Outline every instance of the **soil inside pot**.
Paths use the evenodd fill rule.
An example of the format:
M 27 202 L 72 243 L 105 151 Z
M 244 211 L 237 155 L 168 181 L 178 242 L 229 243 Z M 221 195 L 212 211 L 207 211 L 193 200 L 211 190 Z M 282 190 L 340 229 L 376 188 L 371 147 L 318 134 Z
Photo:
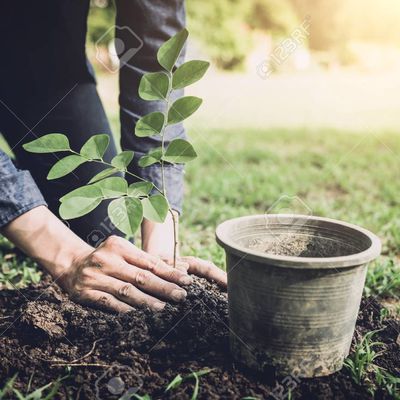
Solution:
M 341 241 L 323 237 L 289 233 L 285 234 L 272 235 L 267 235 L 264 237 L 252 239 L 248 242 L 246 247 L 250 249 L 274 255 L 285 256 L 308 257 L 314 257 L 318 258 L 323 257 L 336 257 L 350 255 L 358 252 L 359 250 L 353 246 L 347 243 Z
M 3 385 L 8 379 L 17 374 L 15 386 L 25 393 L 30 378 L 34 389 L 60 377 L 64 377 L 57 399 L 95 399 L 119 399 L 123 391 L 132 388 L 142 395 L 148 393 L 152 399 L 191 399 L 194 388 L 194 379 L 189 379 L 174 390 L 165 392 L 166 385 L 179 373 L 183 375 L 208 368 L 213 370 L 200 378 L 199 399 L 239 399 L 249 396 L 259 399 L 285 399 L 290 388 L 294 399 L 366 399 L 371 398 L 365 387 L 355 385 L 345 369 L 329 377 L 310 379 L 299 379 L 295 377 L 275 377 L 272 372 L 257 376 L 234 365 L 229 352 L 229 336 L 226 293 L 220 291 L 217 286 L 202 279 L 197 279 L 188 289 L 188 298 L 183 304 L 169 305 L 160 313 L 154 314 L 147 310 L 135 310 L 125 315 L 114 315 L 84 307 L 73 303 L 55 286 L 48 281 L 22 290 L 0 291 L 0 381 Z M 399 373 L 400 349 L 396 341 L 399 335 L 400 325 L 398 321 L 391 319 L 380 321 L 380 306 L 375 299 L 363 299 L 359 315 L 355 338 L 371 330 L 380 329 L 375 338 L 384 344 L 376 349 L 385 351 L 375 362 L 394 374 Z M 378 398 L 390 398 L 381 391 Z

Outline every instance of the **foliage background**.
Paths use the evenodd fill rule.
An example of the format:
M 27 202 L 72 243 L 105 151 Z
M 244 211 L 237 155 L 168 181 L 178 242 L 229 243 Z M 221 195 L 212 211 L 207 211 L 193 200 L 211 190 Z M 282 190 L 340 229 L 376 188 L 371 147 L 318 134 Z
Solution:
M 400 32 L 398 28 L 400 19 L 400 2 L 396 0 L 230 0 L 187 0 L 188 27 L 192 35 L 217 66 L 224 69 L 236 69 L 242 67 L 247 55 L 254 44 L 254 32 L 261 32 L 272 37 L 276 41 L 288 36 L 308 15 L 312 21 L 308 45 L 311 50 L 332 52 L 341 61 L 349 61 L 348 47 L 352 41 L 364 41 L 397 45 L 400 40 Z M 89 30 L 89 40 L 94 43 L 112 26 L 116 9 L 112 0 L 97 0 L 92 2 Z M 108 39 L 112 39 L 111 32 Z

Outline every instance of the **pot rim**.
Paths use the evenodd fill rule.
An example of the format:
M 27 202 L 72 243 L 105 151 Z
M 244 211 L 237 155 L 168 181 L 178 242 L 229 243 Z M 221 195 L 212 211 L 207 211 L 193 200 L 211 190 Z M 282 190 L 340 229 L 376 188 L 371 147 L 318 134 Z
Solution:
M 227 220 L 217 226 L 216 231 L 216 239 L 218 244 L 228 251 L 244 259 L 244 258 L 265 264 L 287 268 L 330 269 L 358 266 L 365 264 L 373 260 L 379 256 L 381 251 L 381 241 L 377 236 L 368 230 L 357 225 L 330 218 L 297 214 L 255 214 L 257 215 L 243 216 Z M 232 227 L 243 221 L 256 220 L 260 218 L 276 217 L 286 218 L 304 218 L 313 221 L 320 221 L 340 227 L 340 226 L 355 230 L 359 234 L 363 235 L 369 239 L 371 243 L 369 247 L 363 251 L 349 255 L 333 257 L 306 257 L 292 256 L 274 255 L 251 249 L 239 245 L 229 237 L 229 233 Z

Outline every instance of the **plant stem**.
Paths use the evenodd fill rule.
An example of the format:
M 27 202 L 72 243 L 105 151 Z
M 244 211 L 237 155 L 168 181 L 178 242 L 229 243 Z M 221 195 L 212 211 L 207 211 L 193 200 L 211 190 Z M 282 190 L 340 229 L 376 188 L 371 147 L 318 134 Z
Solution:
M 165 100 L 166 104 L 166 108 L 164 116 L 164 123 L 160 133 L 162 139 L 161 142 L 162 153 L 164 156 L 165 148 L 165 132 L 168 122 L 168 116 L 170 108 L 170 96 L 172 92 L 172 73 L 168 71 L 169 85 L 168 91 Z M 172 217 L 173 229 L 173 238 L 174 242 L 173 247 L 173 267 L 176 268 L 177 251 L 178 245 L 177 221 L 174 212 L 170 206 L 169 211 Z M 167 197 L 165 181 L 165 171 L 164 160 L 161 160 L 162 187 L 162 191 L 164 196 L 168 201 Z
M 165 99 L 166 107 L 164 117 L 164 121 L 163 126 L 160 132 L 161 138 L 161 145 L 162 153 L 164 156 L 165 148 L 165 132 L 167 125 L 168 121 L 168 117 L 170 106 L 170 97 L 172 90 L 172 75 L 169 71 L 168 73 L 169 85 L 167 93 Z M 164 196 L 165 198 L 166 196 L 165 173 L 164 163 L 164 159 L 161 159 L 162 182 L 162 189 Z
M 178 245 L 179 245 L 178 239 L 177 228 L 177 222 L 176 217 L 173 210 L 170 208 L 169 207 L 169 212 L 171 213 L 173 224 L 174 245 L 173 254 L 173 263 L 174 269 L 176 266 L 176 262 Z

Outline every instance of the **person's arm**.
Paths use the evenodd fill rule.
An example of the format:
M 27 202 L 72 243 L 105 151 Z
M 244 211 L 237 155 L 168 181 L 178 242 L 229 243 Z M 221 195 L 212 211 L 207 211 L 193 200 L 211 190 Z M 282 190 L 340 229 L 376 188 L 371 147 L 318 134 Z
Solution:
M 123 238 L 111 236 L 98 248 L 94 249 L 76 235 L 53 214 L 48 210 L 42 197 L 29 172 L 17 170 L 7 156 L 0 150 L 0 232 L 28 255 L 39 262 L 53 277 L 58 284 L 77 302 L 108 308 L 117 311 L 127 311 L 136 305 L 147 305 L 156 310 L 164 307 L 166 300 L 179 301 L 186 297 L 186 292 L 180 286 L 191 284 L 191 278 L 187 273 L 170 266 L 158 257 L 149 254 L 138 248 Z M 194 268 L 194 272 L 201 276 L 210 276 L 207 267 L 199 271 Z M 218 273 L 214 276 L 218 281 Z
M 0 150 L 0 228 L 13 220 L 20 215 L 40 205 L 47 205 L 35 182 L 29 172 L 17 169 L 11 160 L 4 151 Z
M 115 236 L 111 236 L 97 249 L 92 248 L 75 234 L 44 206 L 39 206 L 23 214 L 1 229 L 2 233 L 11 241 L 28 255 L 37 261 L 52 275 L 54 279 L 71 297 L 75 301 L 82 303 L 106 308 L 121 312 L 128 311 L 134 306 L 146 305 L 155 310 L 161 310 L 165 305 L 165 301 L 180 301 L 185 299 L 186 291 L 179 286 L 191 284 L 191 277 L 185 273 L 166 264 L 157 257 L 151 256 L 125 239 Z
M 142 224 L 142 246 L 144 250 L 149 253 L 161 257 L 168 265 L 173 265 L 174 240 L 173 227 L 173 219 L 169 212 L 165 222 L 161 224 L 146 220 Z M 187 270 L 191 273 L 216 281 L 220 286 L 225 287 L 227 280 L 226 273 L 219 268 L 214 263 L 191 256 L 180 256 L 179 251 L 179 244 L 178 246 L 177 267 L 183 270 Z M 178 225 L 179 217 L 178 213 L 174 211 L 176 224 Z M 176 230 L 177 236 L 179 230 L 177 225 Z
M 181 287 L 192 283 L 191 277 L 184 272 L 165 263 L 158 257 L 150 255 L 123 238 L 112 235 L 95 250 L 76 235 L 44 206 L 39 206 L 21 215 L 1 229 L 1 233 L 32 258 L 42 265 L 53 277 L 56 282 L 77 302 L 121 312 L 129 311 L 134 306 L 148 306 L 156 311 L 164 308 L 166 301 L 183 301 L 186 297 L 186 291 Z M 197 274 L 217 280 L 224 279 L 224 272 L 214 270 L 209 266 L 193 263 L 192 270 Z
M 162 179 L 161 167 L 158 163 L 141 169 L 137 161 L 150 150 L 161 146 L 161 140 L 160 136 L 142 137 L 137 137 L 133 134 L 137 122 L 139 118 L 151 112 L 164 110 L 165 104 L 159 101 L 147 101 L 140 98 L 138 91 L 140 81 L 144 73 L 160 70 L 160 66 L 157 60 L 157 52 L 160 46 L 168 39 L 186 27 L 185 0 L 157 1 L 138 0 L 134 2 L 127 0 L 120 0 L 116 3 L 117 9 L 116 21 L 117 19 L 116 37 L 124 44 L 124 50 L 120 55 L 120 97 L 121 147 L 125 150 L 132 150 L 136 153 L 134 159 L 129 167 L 130 171 L 141 177 L 154 183 L 157 187 L 161 188 L 164 181 L 169 204 L 175 212 L 177 222 L 182 212 L 184 164 L 164 164 L 165 170 L 164 179 Z M 142 244 L 145 251 L 161 257 L 169 262 L 173 257 L 174 238 L 173 233 L 173 223 L 170 213 L 162 225 L 145 219 L 142 224 Z M 190 271 L 199 271 L 212 278 L 222 285 L 226 285 L 226 274 L 212 263 L 193 257 L 179 257 L 180 267 L 186 264 Z M 166 131 L 165 147 L 173 140 L 179 138 L 186 139 L 186 134 L 182 122 L 168 127 Z M 173 101 L 183 96 L 183 89 L 173 91 Z M 177 67 L 184 62 L 185 54 L 184 48 L 177 62 Z

